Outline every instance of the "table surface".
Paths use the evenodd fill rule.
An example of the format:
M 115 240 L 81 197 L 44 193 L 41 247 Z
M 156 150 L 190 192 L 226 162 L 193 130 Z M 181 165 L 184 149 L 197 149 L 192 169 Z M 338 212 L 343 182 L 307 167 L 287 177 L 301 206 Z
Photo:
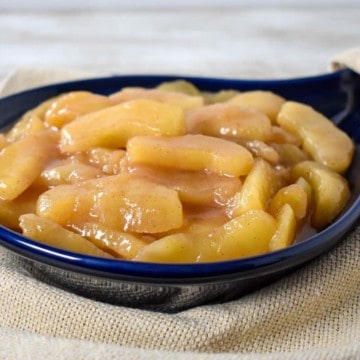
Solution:
M 360 3 L 345 8 L 334 5 L 296 8 L 290 6 L 283 8 L 275 7 L 225 7 L 162 9 L 127 9 L 82 11 L 78 10 L 17 11 L 13 9 L 2 9 L 0 13 L 0 80 L 15 69 L 25 67 L 80 69 L 84 71 L 123 74 L 136 73 L 183 74 L 249 78 L 285 78 L 319 74 L 327 71 L 329 59 L 334 55 L 350 47 L 359 46 L 360 32 Z

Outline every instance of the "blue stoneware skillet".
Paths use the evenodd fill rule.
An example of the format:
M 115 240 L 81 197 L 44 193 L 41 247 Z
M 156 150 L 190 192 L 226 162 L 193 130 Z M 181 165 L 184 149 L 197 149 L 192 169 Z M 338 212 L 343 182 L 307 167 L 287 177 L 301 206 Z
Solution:
M 102 94 L 110 94 L 125 86 L 153 87 L 162 82 L 182 78 L 194 83 L 200 90 L 213 91 L 231 88 L 241 90 L 261 89 L 270 90 L 288 99 L 307 103 L 330 118 L 341 128 L 350 135 L 356 144 L 355 156 L 351 167 L 346 175 L 350 183 L 352 195 L 345 209 L 333 223 L 322 231 L 285 249 L 263 255 L 223 262 L 202 264 L 184 264 L 180 265 L 144 263 L 97 258 L 56 249 L 33 241 L 3 227 L 0 227 L 0 244 L 11 251 L 8 253 L 15 257 L 17 264 L 41 280 L 51 284 L 87 297 L 114 304 L 171 312 L 211 302 L 221 302 L 239 297 L 279 278 L 327 251 L 343 238 L 353 227 L 359 218 L 360 212 L 360 76 L 349 70 L 343 70 L 335 73 L 305 78 L 274 81 L 224 79 L 174 76 L 117 76 L 64 83 L 37 88 L 7 97 L 0 100 L 0 126 L 5 128 L 18 119 L 21 114 L 45 100 L 61 93 L 77 90 L 86 90 Z

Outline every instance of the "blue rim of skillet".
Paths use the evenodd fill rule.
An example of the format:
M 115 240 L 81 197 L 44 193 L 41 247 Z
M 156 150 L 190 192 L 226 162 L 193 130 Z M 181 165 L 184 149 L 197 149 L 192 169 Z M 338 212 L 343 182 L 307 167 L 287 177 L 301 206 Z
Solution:
M 160 264 L 98 258 L 66 251 L 48 246 L 31 240 L 7 228 L 0 226 L 0 245 L 26 258 L 67 270 L 98 277 L 143 283 L 176 284 L 214 283 L 225 279 L 250 278 L 257 274 L 271 272 L 275 266 L 276 271 L 296 266 L 309 260 L 322 253 L 321 249 L 326 248 L 329 240 L 336 238 L 336 242 L 347 232 L 360 216 L 360 197 L 358 193 L 354 202 L 340 217 L 329 226 L 320 232 L 287 248 L 278 251 L 256 256 L 234 260 L 210 263 L 180 264 Z M 192 82 L 203 90 L 212 91 L 229 88 L 245 90 L 256 89 L 271 90 L 281 95 L 284 90 L 288 99 L 296 100 L 300 91 L 302 101 L 306 102 L 306 91 L 311 87 L 312 91 L 322 90 L 331 83 L 345 83 L 349 77 L 360 77 L 349 70 L 342 70 L 335 73 L 309 77 L 280 80 L 243 80 L 165 75 L 128 75 L 67 82 L 32 89 L 0 99 L 0 120 L 3 126 L 10 123 L 27 110 L 35 106 L 40 102 L 61 93 L 74 90 L 86 90 L 104 94 L 115 92 L 124 86 L 136 86 L 153 87 L 163 81 L 168 81 L 176 79 L 184 79 Z M 27 104 L 20 109 L 16 106 L 21 97 Z M 360 125 L 356 135 L 358 148 L 360 141 Z M 1 113 L 7 113 L 7 119 L 1 119 Z M 332 114 L 331 104 L 327 115 Z

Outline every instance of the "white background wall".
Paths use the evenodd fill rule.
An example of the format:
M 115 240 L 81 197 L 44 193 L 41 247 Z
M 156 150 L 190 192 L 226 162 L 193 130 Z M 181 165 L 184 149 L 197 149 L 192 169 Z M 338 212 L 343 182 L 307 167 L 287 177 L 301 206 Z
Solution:
M 0 80 L 18 68 L 60 68 L 97 73 L 162 73 L 223 76 L 245 78 L 283 78 L 312 75 L 326 72 L 331 57 L 349 48 L 360 45 L 360 0 L 329 1 L 321 0 L 252 0 L 110 0 L 104 1 L 84 0 L 0 0 Z
M 155 0 L 151 1 L 145 0 L 55 0 L 32 0 L 28 1 L 24 0 L 0 0 L 0 10 L 7 11 L 25 11 L 34 10 L 38 11 L 59 10 L 85 10 L 136 9 L 147 8 L 151 9 L 164 8 L 168 9 L 175 8 L 202 8 L 225 7 L 291 7 L 295 8 L 314 7 L 320 7 L 324 8 L 333 7 L 354 7 L 359 5 L 359 0 L 263 0 Z

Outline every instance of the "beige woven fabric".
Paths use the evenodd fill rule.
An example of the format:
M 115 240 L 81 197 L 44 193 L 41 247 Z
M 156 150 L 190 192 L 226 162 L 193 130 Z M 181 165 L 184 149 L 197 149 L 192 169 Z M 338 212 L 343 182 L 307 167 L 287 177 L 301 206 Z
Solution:
M 352 230 L 335 249 L 296 272 L 261 290 L 235 301 L 217 305 L 204 306 L 172 314 L 162 314 L 110 305 L 90 300 L 47 285 L 33 278 L 24 272 L 7 250 L 0 249 L 0 359 L 105 359 L 129 358 L 135 359 L 289 359 L 360 359 L 360 224 Z M 36 79 L 36 85 L 74 76 L 63 71 L 45 72 L 28 70 L 14 73 L 3 87 L 3 93 L 31 87 Z

